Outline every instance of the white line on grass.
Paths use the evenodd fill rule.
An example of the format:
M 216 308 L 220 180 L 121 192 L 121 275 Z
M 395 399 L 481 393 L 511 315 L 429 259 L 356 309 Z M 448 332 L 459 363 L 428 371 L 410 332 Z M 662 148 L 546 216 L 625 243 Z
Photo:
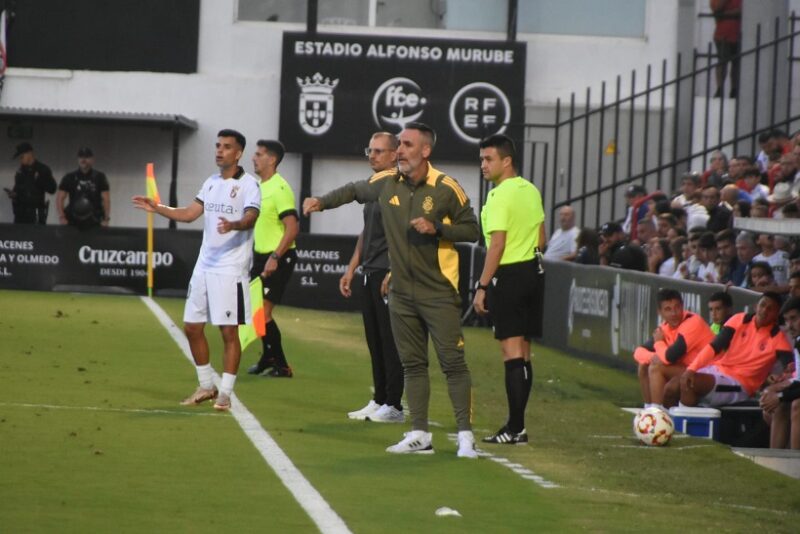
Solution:
M 546 489 L 559 488 L 560 486 L 541 477 L 522 465 L 517 463 L 513 463 L 509 460 L 505 458 L 496 456 L 489 452 L 477 448 L 475 449 L 480 457 L 486 458 L 508 468 L 516 474 L 521 476 L 521 478 L 532 481 L 541 487 Z M 457 434 L 449 433 L 448 438 L 450 441 L 457 442 Z
M 55 409 L 64 410 L 76 410 L 106 412 L 139 413 L 163 415 L 164 414 L 173 415 L 198 416 L 203 416 L 218 417 L 223 415 L 218 413 L 206 413 L 174 410 L 154 409 L 137 409 L 87 406 L 77 406 L 21 403 L 10 403 L 0 402 L 0 407 L 5 406 L 11 407 Z
M 231 413 L 237 422 L 264 459 L 321 531 L 325 533 L 347 533 L 351 532 L 345 523 L 296 467 L 285 453 L 238 398 L 234 393 L 231 397 L 232 404 Z M 145 304 L 169 333 L 189 361 L 194 364 L 186 337 L 181 330 L 155 301 L 147 297 L 140 297 Z M 218 387 L 220 378 L 215 372 L 214 380 Z

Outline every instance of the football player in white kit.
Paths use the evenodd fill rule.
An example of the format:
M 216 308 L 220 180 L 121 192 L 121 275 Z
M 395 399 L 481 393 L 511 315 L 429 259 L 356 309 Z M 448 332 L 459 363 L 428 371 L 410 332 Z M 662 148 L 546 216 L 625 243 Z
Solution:
M 152 199 L 135 195 L 132 200 L 135 207 L 181 222 L 191 222 L 204 215 L 203 241 L 190 283 L 184 314 L 184 329 L 195 362 L 199 385 L 196 391 L 180 404 L 193 406 L 215 398 L 214 408 L 222 411 L 230 409 L 230 401 L 241 356 L 241 348 L 238 336 L 238 325 L 249 323 L 251 319 L 248 272 L 252 263 L 253 228 L 260 211 L 261 196 L 258 181 L 238 165 L 246 144 L 245 137 L 235 130 L 226 129 L 219 131 L 216 146 L 216 161 L 219 171 L 204 182 L 197 196 L 189 206 L 176 208 L 158 204 Z M 203 326 L 209 321 L 220 328 L 224 345 L 223 366 L 224 370 L 219 392 L 213 382 L 214 372 L 209 362 L 209 349 Z

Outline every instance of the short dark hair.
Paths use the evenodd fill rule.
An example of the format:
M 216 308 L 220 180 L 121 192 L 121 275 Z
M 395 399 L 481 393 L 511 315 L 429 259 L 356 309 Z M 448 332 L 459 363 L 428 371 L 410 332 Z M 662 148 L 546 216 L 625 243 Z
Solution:
M 244 135 L 237 131 L 232 129 L 223 129 L 218 132 L 217 137 L 233 137 L 242 150 L 244 150 L 246 146 L 246 139 Z
M 702 182 L 700 173 L 696 171 L 691 171 L 683 174 L 681 178 L 681 183 L 688 181 L 692 181 L 695 186 L 699 186 Z
M 777 128 L 772 130 L 769 133 L 769 137 L 770 139 L 774 139 L 787 138 L 788 137 L 787 133 L 783 130 Z
M 735 243 L 736 235 L 733 230 L 729 229 L 725 229 L 718 232 L 715 237 L 717 243 L 728 241 Z
M 788 279 L 800 278 L 800 271 L 794 271 L 789 275 Z
M 773 276 L 773 271 L 772 267 L 768 262 L 764 261 L 758 261 L 750 264 L 750 273 L 752 270 L 757 268 L 762 269 L 770 276 Z
M 783 315 L 791 311 L 800 311 L 800 297 L 790 297 L 783 305 L 780 311 L 780 314 Z
M 761 177 L 761 173 L 759 169 L 755 166 L 750 166 L 746 167 L 742 175 L 742 179 L 743 178 L 750 176 L 755 176 L 760 178 Z
M 509 137 L 503 134 L 495 134 L 481 140 L 478 147 L 482 149 L 492 147 L 496 149 L 501 158 L 510 157 L 512 158 L 512 164 L 516 165 L 516 150 L 514 141 Z
M 662 288 L 658 290 L 657 297 L 657 305 L 660 306 L 664 302 L 674 300 L 679 300 L 683 305 L 683 299 L 681 293 L 675 289 L 671 288 Z
M 712 294 L 709 298 L 709 303 L 714 302 L 720 302 L 726 307 L 731 308 L 733 305 L 732 296 L 728 293 L 723 291 L 719 291 Z
M 735 159 L 745 161 L 748 165 L 752 165 L 753 163 L 753 158 L 747 155 L 739 155 L 732 158 Z
M 262 139 L 257 141 L 257 146 L 262 147 L 269 153 L 277 158 L 276 166 L 280 164 L 285 154 L 285 147 L 280 141 L 276 140 L 264 140 Z
M 700 235 L 698 246 L 704 249 L 716 249 L 716 240 L 714 236 L 713 232 L 708 231 Z
M 437 140 L 437 135 L 434 129 L 425 123 L 413 121 L 405 124 L 404 129 L 412 129 L 420 131 L 427 140 L 432 149 L 434 148 Z
M 767 291 L 762 294 L 762 298 L 768 298 L 772 300 L 778 304 L 780 307 L 782 304 L 782 300 L 781 296 L 777 293 L 772 291 Z

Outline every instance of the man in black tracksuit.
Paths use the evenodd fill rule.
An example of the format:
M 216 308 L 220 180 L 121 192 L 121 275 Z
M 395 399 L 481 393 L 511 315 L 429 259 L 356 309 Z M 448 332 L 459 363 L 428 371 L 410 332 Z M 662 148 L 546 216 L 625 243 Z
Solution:
M 464 343 L 460 323 L 461 300 L 458 291 L 458 254 L 452 243 L 477 240 L 479 233 L 476 216 L 464 191 L 456 181 L 432 167 L 429 160 L 435 141 L 435 132 L 422 123 L 408 123 L 398 137 L 398 171 L 384 171 L 365 181 L 348 184 L 319 198 L 309 198 L 304 201 L 304 214 L 329 209 L 354 201 L 362 203 L 377 200 L 380 207 L 389 248 L 391 285 L 389 303 L 392 328 L 404 370 L 406 394 L 413 427 L 402 441 L 386 449 L 392 453 L 433 453 L 432 436 L 428 431 L 428 405 L 430 393 L 427 347 L 429 333 L 433 341 L 442 370 L 445 374 L 458 428 L 458 457 L 477 458 L 471 426 L 471 378 L 464 356 Z
M 351 284 L 357 267 L 361 265 L 363 280 L 362 313 L 367 344 L 370 352 L 374 392 L 373 398 L 364 408 L 348 413 L 348 417 L 352 419 L 391 423 L 405 422 L 402 408 L 403 382 L 403 371 L 391 329 L 388 303 L 381 293 L 382 282 L 389 271 L 388 247 L 378 204 L 374 201 L 364 204 L 364 228 L 359 238 L 347 271 L 340 279 L 340 291 L 346 298 L 351 296 Z M 366 153 L 374 173 L 396 169 L 397 159 L 397 138 L 389 132 L 378 132 L 372 136 Z

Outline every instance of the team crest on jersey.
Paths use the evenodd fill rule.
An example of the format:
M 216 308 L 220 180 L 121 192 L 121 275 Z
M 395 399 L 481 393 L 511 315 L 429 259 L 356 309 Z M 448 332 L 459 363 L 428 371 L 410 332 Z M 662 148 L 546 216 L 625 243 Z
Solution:
M 764 342 L 762 341 L 759 346 L 759 351 L 764 351 L 766 347 L 766 342 Z
M 230 192 L 230 198 L 236 198 L 237 195 L 240 188 L 240 186 L 238 185 L 234 185 L 236 186 L 233 186 Z
M 422 207 L 425 213 L 425 214 L 429 214 L 433 209 L 434 205 L 433 200 L 431 196 L 426 196 L 422 204 Z
M 339 83 L 338 79 L 331 81 L 329 77 L 324 78 L 318 71 L 310 79 L 307 75 L 306 79 L 296 78 L 297 83 L 301 90 L 299 101 L 299 123 L 303 130 L 310 135 L 321 135 L 329 130 L 333 122 L 334 102 L 333 91 Z

